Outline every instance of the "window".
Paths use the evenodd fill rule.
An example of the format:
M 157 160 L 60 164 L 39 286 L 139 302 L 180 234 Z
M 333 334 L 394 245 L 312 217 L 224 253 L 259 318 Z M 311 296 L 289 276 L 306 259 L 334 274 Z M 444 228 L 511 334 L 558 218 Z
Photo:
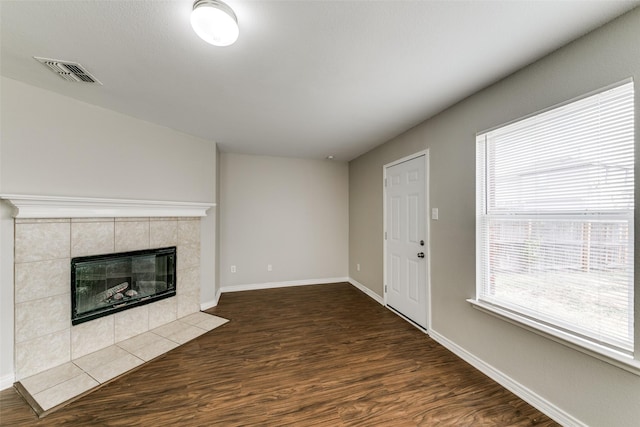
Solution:
M 634 270 L 633 224 L 634 194 L 634 103 L 633 82 L 627 82 L 477 136 L 477 294 L 475 302 L 525 320 L 527 324 L 581 345 L 629 356 L 634 353 Z

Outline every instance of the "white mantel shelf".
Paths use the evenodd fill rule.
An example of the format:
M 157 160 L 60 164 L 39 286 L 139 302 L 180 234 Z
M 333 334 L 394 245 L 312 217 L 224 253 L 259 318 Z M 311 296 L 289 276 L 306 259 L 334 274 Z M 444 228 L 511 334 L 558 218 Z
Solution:
M 217 206 L 214 203 L 138 200 L 48 196 L 0 194 L 0 197 L 14 207 L 13 217 L 18 218 L 87 218 L 118 217 L 204 217 L 208 209 Z

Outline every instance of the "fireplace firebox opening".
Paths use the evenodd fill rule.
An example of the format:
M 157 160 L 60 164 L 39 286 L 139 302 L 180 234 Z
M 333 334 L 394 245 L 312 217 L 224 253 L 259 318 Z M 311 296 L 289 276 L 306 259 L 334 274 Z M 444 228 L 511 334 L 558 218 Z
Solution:
M 124 310 L 156 301 L 176 295 L 176 246 L 164 248 L 71 258 L 71 272 L 72 324 L 75 325 Z

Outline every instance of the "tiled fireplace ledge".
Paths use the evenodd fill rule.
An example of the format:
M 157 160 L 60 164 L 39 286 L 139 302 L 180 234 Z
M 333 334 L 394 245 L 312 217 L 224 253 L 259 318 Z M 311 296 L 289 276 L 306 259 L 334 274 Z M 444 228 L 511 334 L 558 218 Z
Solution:
M 34 410 L 39 417 L 43 417 L 78 398 L 164 354 L 177 347 L 228 322 L 227 319 L 201 312 L 197 312 L 126 340 L 22 380 L 14 386 Z
M 0 198 L 5 200 L 14 207 L 13 217 L 18 218 L 92 218 L 115 217 L 204 217 L 208 209 L 216 206 L 215 203 L 141 200 L 48 196 L 4 194 L 0 194 Z

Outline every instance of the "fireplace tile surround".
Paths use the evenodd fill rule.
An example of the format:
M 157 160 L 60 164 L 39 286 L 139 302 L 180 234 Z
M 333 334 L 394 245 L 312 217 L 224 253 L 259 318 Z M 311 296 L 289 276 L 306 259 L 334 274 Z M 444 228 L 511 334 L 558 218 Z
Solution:
M 17 381 L 69 362 L 170 323 L 200 310 L 200 217 L 35 218 L 17 218 L 15 220 L 14 263 L 15 279 L 15 375 Z M 93 320 L 76 326 L 71 326 L 70 311 L 70 261 L 72 257 L 146 249 L 177 245 L 177 296 Z

